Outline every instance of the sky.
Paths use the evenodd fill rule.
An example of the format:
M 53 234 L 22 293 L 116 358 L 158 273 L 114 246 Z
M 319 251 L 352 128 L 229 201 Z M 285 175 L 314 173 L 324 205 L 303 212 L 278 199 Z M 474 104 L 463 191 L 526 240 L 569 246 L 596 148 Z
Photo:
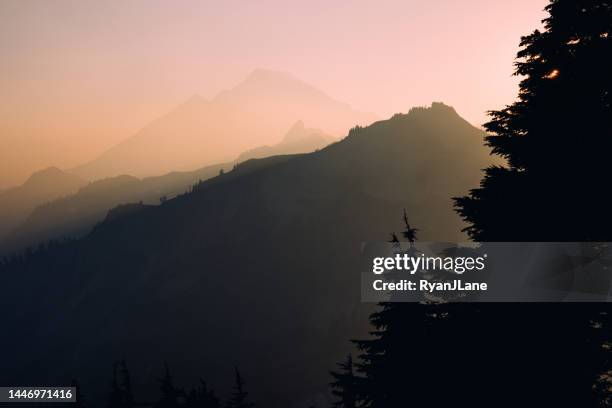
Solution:
M 455 107 L 459 114 L 478 127 L 486 121 L 486 111 L 503 107 L 516 98 L 518 78 L 512 76 L 514 59 L 521 37 L 540 27 L 546 0 L 484 0 L 322 1 L 262 0 L 258 1 L 158 0 L 36 0 L 0 0 L 0 188 L 23 182 L 33 171 L 53 165 L 64 169 L 87 162 L 196 93 L 208 99 L 240 82 L 255 68 L 287 71 L 337 99 L 382 118 L 439 100 Z

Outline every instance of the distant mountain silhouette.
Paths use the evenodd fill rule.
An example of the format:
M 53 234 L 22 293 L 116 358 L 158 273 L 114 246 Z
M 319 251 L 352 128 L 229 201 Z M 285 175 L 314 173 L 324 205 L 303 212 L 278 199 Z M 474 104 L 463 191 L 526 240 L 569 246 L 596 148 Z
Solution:
M 95 224 L 103 220 L 108 211 L 117 205 L 141 202 L 145 204 L 159 204 L 161 199 L 168 199 L 188 191 L 192 185 L 217 175 L 222 169 L 228 171 L 238 164 L 256 158 L 310 152 L 328 145 L 333 139 L 319 130 L 306 128 L 302 121 L 298 121 L 289 130 L 280 142 L 272 146 L 263 146 L 246 151 L 233 162 L 212 165 L 190 172 L 173 172 L 166 175 L 141 179 L 125 175 L 104 179 L 89 183 L 74 194 L 68 195 L 53 201 L 45 200 L 44 204 L 37 206 L 27 218 L 22 217 L 19 224 L 13 224 L 13 230 L 0 240 L 0 255 L 7 254 L 54 239 L 75 238 L 88 233 Z M 241 167 L 239 174 L 257 166 L 252 163 Z M 276 163 L 278 160 L 269 160 L 264 163 Z
M 46 169 L 33 173 L 30 177 L 23 185 L 7 189 L 0 192 L 0 242 L 10 231 L 14 227 L 24 220 L 35 207 L 41 204 L 75 192 L 78 188 L 87 182 L 76 176 L 62 171 L 54 166 Z
M 186 376 L 196 376 L 205 366 L 213 388 L 227 391 L 231 369 L 227 362 L 239 362 L 244 372 L 256 373 L 249 385 L 253 398 L 267 406 L 285 406 L 326 393 L 327 370 L 346 353 L 346 339 L 364 337 L 372 305 L 360 303 L 359 250 L 362 242 L 387 240 L 389 231 L 399 225 L 403 208 L 419 222 L 421 240 L 462 240 L 464 223 L 453 212 L 451 197 L 478 185 L 480 169 L 490 164 L 488 152 L 482 144 L 483 132 L 467 123 L 450 107 L 437 103 L 366 127 L 353 129 L 346 138 L 314 153 L 253 160 L 195 186 L 194 190 L 157 206 L 137 205 L 120 209 L 81 240 L 60 245 L 5 267 L 3 273 L 11 279 L 0 288 L 1 319 L 12 331 L 6 336 L 0 382 L 26 383 L 60 383 L 65 376 L 78 377 L 86 389 L 94 393 L 108 362 L 128 355 L 134 372 L 142 381 L 142 393 L 154 393 L 158 378 L 150 374 L 150 361 L 171 360 L 176 370 Z M 27 299 L 17 289 L 23 285 L 29 287 Z
M 308 153 L 324 147 L 334 141 L 333 137 L 324 133 L 319 129 L 313 129 L 305 128 L 304 122 L 298 121 L 290 129 L 281 142 L 271 146 L 262 146 L 248 150 L 240 155 L 236 161 L 241 162 L 249 159 L 269 157 L 276 155 L 289 154 Z
M 128 139 L 112 148 L 91 162 L 73 169 L 74 173 L 90 180 L 125 174 L 141 177 L 161 174 L 177 170 L 192 170 L 203 165 L 230 161 L 240 153 L 254 146 L 273 143 L 280 139 L 286 130 L 299 119 L 309 124 L 314 124 L 335 136 L 341 136 L 356 124 L 369 124 L 375 119 L 373 115 L 355 111 L 349 105 L 336 101 L 315 88 L 287 73 L 264 70 L 255 70 L 241 83 L 229 90 L 222 92 L 210 101 L 195 95 L 167 115 L 156 120 Z
M 117 205 L 143 201 L 149 204 L 158 204 L 163 196 L 170 198 L 178 194 L 186 192 L 192 184 L 216 175 L 224 165 L 213 165 L 191 172 L 174 172 L 163 176 L 140 179 L 132 176 L 125 175 L 104 179 L 89 183 L 81 188 L 75 193 L 40 205 L 33 209 L 30 214 L 0 241 L 0 255 L 23 249 L 28 246 L 34 246 L 52 239 L 75 238 L 89 232 L 94 225 L 104 219 L 108 211 Z

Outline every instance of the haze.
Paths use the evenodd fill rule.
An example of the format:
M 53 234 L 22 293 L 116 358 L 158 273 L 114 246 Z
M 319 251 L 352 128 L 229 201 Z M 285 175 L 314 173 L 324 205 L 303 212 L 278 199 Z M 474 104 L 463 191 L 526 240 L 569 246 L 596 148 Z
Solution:
M 495 2 L 482 0 L 396 1 L 361 2 L 355 1 L 314 2 L 271 1 L 252 2 L 232 1 L 105 1 L 0 1 L 0 51 L 2 58 L 0 113 L 0 189 L 21 182 L 35 170 L 52 165 L 67 168 L 88 162 L 197 93 L 209 100 L 222 90 L 236 86 L 257 67 L 286 71 L 360 111 L 372 112 L 381 118 L 438 100 L 454 106 L 462 116 L 478 126 L 486 120 L 485 111 L 509 104 L 516 95 L 517 78 L 510 76 L 520 37 L 540 26 L 546 0 L 522 0 Z M 320 128 L 316 122 L 305 125 Z

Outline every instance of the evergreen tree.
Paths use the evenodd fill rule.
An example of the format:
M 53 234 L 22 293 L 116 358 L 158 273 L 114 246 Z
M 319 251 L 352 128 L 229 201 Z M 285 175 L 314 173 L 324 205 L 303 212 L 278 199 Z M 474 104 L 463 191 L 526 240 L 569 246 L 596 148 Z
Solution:
M 167 363 L 165 363 L 164 366 L 165 371 L 164 376 L 160 381 L 160 386 L 161 396 L 159 400 L 154 407 L 158 408 L 175 408 L 179 406 L 179 397 L 181 393 L 174 385 L 172 377 L 170 373 L 169 368 Z
M 405 229 L 402 233 L 403 237 L 409 241 L 411 247 L 413 247 L 415 242 L 417 238 L 417 232 L 420 231 L 416 228 L 411 227 L 407 215 L 406 211 L 404 208 L 403 218 L 405 225 Z M 397 237 L 392 237 L 397 241 Z
M 380 304 L 381 309 L 370 316 L 370 322 L 375 329 L 370 332 L 372 338 L 364 340 L 353 340 L 361 352 L 357 368 L 364 378 L 358 382 L 357 400 L 365 407 L 382 408 L 392 408 L 409 406 L 412 401 L 428 402 L 430 406 L 440 406 L 445 400 L 439 398 L 445 395 L 436 392 L 434 385 L 438 383 L 444 367 L 435 363 L 441 361 L 435 354 L 431 354 L 428 365 L 427 358 L 428 352 L 436 351 L 436 343 L 441 338 L 436 338 L 434 333 L 435 325 L 442 315 L 437 313 L 437 306 L 430 304 L 402 303 L 385 302 Z
M 347 398 L 356 406 L 388 408 L 405 407 L 412 401 L 426 401 L 433 406 L 446 402 L 444 393 L 431 393 L 433 385 L 438 383 L 430 379 L 441 370 L 438 357 L 445 354 L 441 341 L 446 336 L 442 331 L 448 315 L 440 304 L 420 303 L 384 302 L 379 304 L 380 310 L 370 315 L 370 322 L 374 328 L 369 339 L 352 341 L 360 351 L 359 362 L 356 366 L 358 372 L 363 375 L 350 380 L 351 375 L 346 374 L 336 380 L 351 381 L 356 387 L 352 397 Z M 406 252 L 411 256 L 416 256 L 418 252 L 414 245 L 417 229 L 411 226 L 404 211 L 404 230 L 402 234 L 411 244 Z M 397 235 L 393 233 L 390 241 L 396 251 L 401 251 L 400 243 Z M 340 366 L 347 369 L 348 362 Z
M 204 405 L 208 408 L 219 408 L 221 405 L 219 398 L 215 394 L 214 390 L 210 390 L 206 392 L 205 397 L 206 405 Z
M 131 382 L 129 373 L 125 359 L 120 362 L 113 364 L 113 375 L 111 383 L 111 390 L 109 394 L 108 403 L 108 408 L 132 408 L 134 405 L 134 400 L 131 387 Z M 119 381 L 119 373 L 121 376 L 121 381 Z
M 244 381 L 237 367 L 235 367 L 235 386 L 234 391 L 230 399 L 227 404 L 227 408 L 253 408 L 255 404 L 248 402 L 248 393 L 244 389 Z
M 609 156 L 612 149 L 612 3 L 605 0 L 553 0 L 546 8 L 549 15 L 544 21 L 544 29 L 522 38 L 516 64 L 516 74 L 522 77 L 517 101 L 501 110 L 490 112 L 491 121 L 485 125 L 489 133 L 486 142 L 495 154 L 506 160 L 506 165 L 486 168 L 480 188 L 471 191 L 468 196 L 454 199 L 457 211 L 468 223 L 467 232 L 475 241 L 612 241 L 612 213 L 609 207 L 609 193 L 603 186 L 612 173 Z M 485 367 L 494 370 L 495 379 L 480 378 L 484 384 L 510 384 L 517 378 L 510 373 L 520 373 L 521 382 L 512 395 L 522 401 L 529 400 L 531 405 L 562 406 L 598 406 L 602 397 L 595 394 L 597 379 L 610 369 L 605 344 L 610 336 L 610 313 L 600 314 L 600 310 L 610 311 L 608 305 L 571 304 L 507 305 L 484 306 L 480 311 L 488 327 L 468 334 L 473 341 L 481 344 L 480 352 L 495 357 L 495 364 L 488 365 L 482 360 L 475 361 L 474 370 Z
M 117 376 L 117 365 L 115 362 L 113 365 L 113 371 L 112 378 L 110 386 L 110 390 L 107 403 L 108 408 L 122 408 L 122 392 L 119 386 Z
M 187 394 L 186 399 L 186 403 L 185 407 L 188 408 L 193 408 L 200 407 L 201 405 L 200 397 L 198 392 L 195 388 L 191 388 Z
M 122 405 L 126 408 L 130 408 L 134 406 L 134 400 L 132 391 L 130 375 L 125 360 L 122 360 L 120 363 L 122 378 L 122 384 L 121 382 L 122 390 Z
M 192 388 L 187 398 L 186 408 L 220 408 L 220 403 L 213 390 L 208 390 L 206 383 L 202 380 L 200 380 L 200 385 L 196 388 Z
M 334 380 L 331 384 L 333 395 L 337 397 L 337 401 L 333 403 L 335 407 L 342 408 L 355 408 L 357 405 L 358 378 L 354 374 L 352 355 L 350 353 L 344 362 L 338 364 L 340 371 L 336 372 L 332 371 L 330 373 Z
M 486 338 L 481 331 L 483 327 L 488 327 L 486 316 L 471 305 L 423 301 L 419 303 L 405 303 L 391 297 L 392 301 L 379 304 L 380 309 L 369 317 L 373 328 L 370 339 L 352 341 L 360 351 L 356 369 L 362 376 L 356 376 L 355 406 L 371 408 L 397 408 L 415 405 L 442 406 L 448 405 L 491 406 L 499 405 L 501 397 L 506 398 L 508 384 L 496 382 L 496 370 L 502 370 L 491 352 L 495 347 L 495 340 Z M 410 256 L 419 256 L 419 251 L 414 245 L 416 229 L 408 223 L 408 217 L 404 214 L 404 230 L 401 235 L 407 239 L 414 238 L 405 252 Z M 398 237 L 393 233 L 390 241 L 396 251 L 402 251 Z M 491 341 L 491 347 L 482 347 L 482 341 Z M 469 334 L 479 333 L 483 338 L 476 339 Z M 494 353 L 505 354 L 507 350 L 497 349 Z
M 486 140 L 493 153 L 507 159 L 507 165 L 487 168 L 480 188 L 473 190 L 469 196 L 456 199 L 457 210 L 469 224 L 467 231 L 475 241 L 612 241 L 612 216 L 608 203 L 608 191 L 604 186 L 612 172 L 609 155 L 612 150 L 612 14 L 612 3 L 606 0 L 554 0 L 546 8 L 549 14 L 542 32 L 538 30 L 522 39 L 515 74 L 523 77 L 517 101 L 501 110 L 490 112 L 492 120 L 484 126 L 490 132 Z

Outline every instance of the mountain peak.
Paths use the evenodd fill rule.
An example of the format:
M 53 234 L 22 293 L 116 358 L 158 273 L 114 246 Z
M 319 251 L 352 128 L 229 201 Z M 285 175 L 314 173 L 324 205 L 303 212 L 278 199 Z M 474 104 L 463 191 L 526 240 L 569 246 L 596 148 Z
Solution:
M 285 135 L 283 139 L 283 141 L 289 141 L 294 138 L 294 136 L 298 135 L 302 135 L 304 133 L 305 127 L 303 120 L 299 120 L 293 124 Z
M 443 111 L 452 113 L 457 114 L 456 110 L 452 106 L 444 104 L 443 102 L 432 102 L 430 109 L 432 110 Z
M 289 72 L 285 71 L 280 71 L 267 69 L 257 68 L 252 71 L 247 77 L 244 82 L 253 82 L 275 80 L 280 80 L 301 81 Z
M 306 128 L 304 123 L 302 120 L 298 120 L 288 131 L 282 139 L 281 143 L 294 143 L 306 140 L 312 137 L 316 137 L 324 140 L 329 139 L 331 140 L 332 138 L 324 133 L 321 129 L 313 128 Z
M 356 124 L 368 124 L 375 120 L 375 116 L 352 109 L 348 104 L 337 101 L 316 88 L 286 72 L 261 69 L 256 69 L 245 79 L 232 88 L 222 91 L 211 99 L 204 99 L 198 95 L 194 95 L 177 107 L 144 127 L 131 137 L 116 145 L 92 161 L 74 169 L 74 173 L 90 179 L 97 179 L 124 174 L 142 177 L 161 174 L 177 170 L 187 170 L 225 161 L 255 146 L 275 143 L 285 135 L 287 129 L 299 119 L 325 130 L 336 137 L 346 134 L 347 130 Z
M 22 186 L 29 189 L 48 189 L 59 184 L 66 184 L 72 186 L 80 185 L 85 182 L 78 176 L 64 171 L 54 166 L 53 166 L 35 172 L 28 178 Z
M 447 105 L 442 102 L 432 102 L 430 107 L 424 106 L 411 108 L 408 115 L 421 113 L 445 114 L 451 114 L 457 116 L 459 116 L 455 109 L 451 106 Z
M 62 177 L 70 176 L 58 168 L 54 166 L 52 166 L 35 172 L 28 178 L 24 184 L 25 185 L 40 183 L 42 183 Z
M 268 91 L 289 90 L 319 94 L 324 95 L 320 90 L 298 78 L 289 72 L 264 69 L 254 69 L 235 89 L 248 89 L 253 90 L 264 89 Z

